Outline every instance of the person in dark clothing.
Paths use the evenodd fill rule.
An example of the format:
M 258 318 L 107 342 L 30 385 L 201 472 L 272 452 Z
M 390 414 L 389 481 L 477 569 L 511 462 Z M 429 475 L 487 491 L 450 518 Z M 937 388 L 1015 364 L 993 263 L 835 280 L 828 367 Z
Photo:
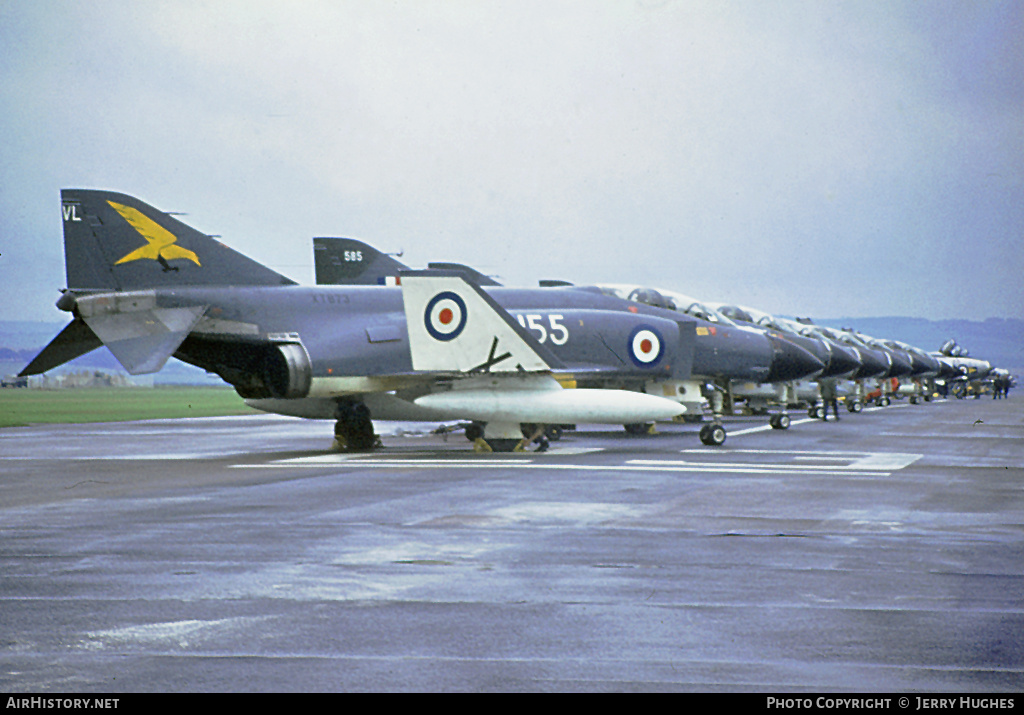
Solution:
M 833 408 L 836 422 L 840 419 L 837 395 L 837 381 L 833 378 L 821 378 L 819 382 L 820 393 L 824 404 L 824 409 L 822 415 L 822 420 L 827 422 L 828 409 L 830 404 Z

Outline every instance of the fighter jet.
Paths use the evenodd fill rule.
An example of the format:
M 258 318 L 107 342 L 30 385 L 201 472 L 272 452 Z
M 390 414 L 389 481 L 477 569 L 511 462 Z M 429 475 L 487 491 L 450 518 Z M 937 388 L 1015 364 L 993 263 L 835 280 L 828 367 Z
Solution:
M 945 389 L 959 399 L 972 394 L 976 397 L 980 396 L 981 389 L 985 380 L 993 370 L 992 364 L 988 361 L 970 357 L 969 351 L 959 345 L 955 339 L 951 339 L 942 344 L 939 350 L 929 354 L 937 359 L 945 369 L 941 377 Z
M 703 421 L 703 407 L 711 401 L 712 421 L 702 427 L 700 437 L 707 444 L 721 444 L 726 437 L 722 421 L 722 390 L 707 389 L 707 384 L 728 385 L 733 381 L 770 382 L 794 379 L 822 371 L 822 362 L 803 345 L 797 346 L 789 341 L 760 329 L 741 327 L 713 312 L 694 309 L 678 312 L 677 304 L 682 304 L 678 294 L 663 294 L 653 289 L 612 285 L 576 286 L 565 281 L 544 280 L 541 285 L 554 290 L 562 289 L 602 294 L 615 299 L 618 309 L 633 313 L 644 312 L 674 320 L 690 320 L 695 323 L 696 343 L 690 380 L 678 380 L 672 385 L 649 383 L 633 387 L 655 394 L 670 396 L 686 406 L 683 421 Z M 392 259 L 383 260 L 380 252 L 364 242 L 349 238 L 315 238 L 314 250 L 318 253 L 316 279 L 318 284 L 335 284 L 349 279 L 331 270 L 322 270 L 318 267 L 336 262 L 339 256 L 358 255 L 365 258 L 366 272 L 357 279 L 361 282 L 388 283 L 408 267 Z M 543 341 L 546 330 L 540 316 L 520 311 L 514 305 L 510 309 L 522 327 L 538 331 Z M 594 388 L 623 386 L 621 381 L 603 375 L 578 377 L 579 384 Z M 466 265 L 452 263 L 428 263 L 429 268 L 443 267 L 457 271 L 471 280 L 482 275 Z M 644 423 L 625 423 L 626 431 L 635 434 L 646 432 L 651 426 Z M 772 425 L 780 428 L 789 427 L 787 417 L 785 424 Z M 763 369 L 766 364 L 773 366 L 768 370 Z
M 949 372 L 936 357 L 927 354 L 924 350 L 901 341 L 886 339 L 869 340 L 869 344 L 880 344 L 887 348 L 900 351 L 909 360 L 911 367 L 909 378 L 901 381 L 896 393 L 900 397 L 907 397 L 912 405 L 922 401 L 930 402 L 935 391 L 934 380 L 945 372 Z
M 484 423 L 477 446 L 502 450 L 523 447 L 522 425 L 556 423 L 635 423 L 670 419 L 686 411 L 677 396 L 707 353 L 698 348 L 698 321 L 643 306 L 623 310 L 622 301 L 588 290 L 481 288 L 456 271 L 411 271 L 399 274 L 401 286 L 355 285 L 305 287 L 135 198 L 106 190 L 64 189 L 62 199 L 67 285 L 56 305 L 74 318 L 20 374 L 40 374 L 104 344 L 131 375 L 157 372 L 172 357 L 217 374 L 253 406 L 263 410 L 335 422 L 335 435 L 348 449 L 365 450 L 376 445 L 371 419 L 469 419 Z M 726 351 L 723 363 L 744 374 L 807 373 L 807 360 L 767 341 Z
M 775 396 L 765 394 L 764 388 L 757 390 L 751 385 L 738 385 L 738 395 L 746 394 L 748 405 L 755 409 L 773 398 L 784 406 L 806 406 L 809 417 L 824 417 L 824 406 L 821 402 L 817 380 L 828 378 L 852 379 L 864 369 L 864 361 L 858 351 L 825 335 L 812 333 L 795 321 L 769 314 L 752 308 L 716 302 L 709 304 L 709 309 L 713 309 L 742 325 L 747 325 L 770 331 L 802 346 L 814 353 L 825 364 L 825 369 L 819 374 L 808 379 L 794 381 L 777 387 Z M 851 411 L 858 411 L 860 406 L 850 399 L 846 404 Z
M 860 364 L 852 352 L 830 346 L 823 340 L 780 330 L 775 325 L 765 325 L 752 320 L 736 321 L 715 308 L 713 304 L 703 303 L 677 291 L 624 284 L 598 284 L 602 291 L 631 300 L 679 311 L 713 323 L 719 331 L 745 332 L 765 335 L 792 343 L 812 354 L 822 363 L 822 369 L 799 380 L 772 382 L 764 381 L 716 380 L 717 392 L 711 397 L 724 396 L 724 405 L 713 404 L 714 411 L 731 412 L 736 401 L 743 401 L 754 414 L 767 413 L 769 405 L 777 405 L 781 410 L 771 415 L 769 423 L 774 429 L 788 429 L 791 421 L 787 411 L 789 406 L 809 401 L 812 405 L 818 398 L 817 386 L 811 380 L 849 373 Z

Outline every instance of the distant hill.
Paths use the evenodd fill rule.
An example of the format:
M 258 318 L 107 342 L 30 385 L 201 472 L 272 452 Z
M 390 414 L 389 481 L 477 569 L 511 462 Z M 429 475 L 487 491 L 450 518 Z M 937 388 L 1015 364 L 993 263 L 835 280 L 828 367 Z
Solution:
M 33 350 L 37 352 L 44 346 L 66 326 L 66 322 L 16 321 L 0 321 L 0 348 L 5 348 L 11 350 Z

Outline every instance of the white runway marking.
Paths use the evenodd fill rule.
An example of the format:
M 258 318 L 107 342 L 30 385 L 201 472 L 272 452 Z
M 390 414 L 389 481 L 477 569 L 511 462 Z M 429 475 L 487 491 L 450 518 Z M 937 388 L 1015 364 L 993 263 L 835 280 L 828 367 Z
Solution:
M 922 454 L 906 453 L 878 453 L 858 451 L 809 451 L 779 450 L 733 449 L 727 454 L 793 455 L 792 460 L 850 462 L 845 465 L 834 465 L 832 469 L 853 470 L 887 470 L 894 471 L 908 466 L 921 458 Z M 700 449 L 685 449 L 681 453 L 699 453 L 707 455 L 709 451 Z M 790 465 L 795 469 L 806 468 L 798 465 Z M 822 467 L 806 466 L 810 469 L 819 469 Z
M 766 431 L 773 429 L 770 424 L 765 424 L 760 426 L 739 430 L 728 430 L 729 437 Z M 885 407 L 865 407 L 862 413 L 868 413 L 877 411 L 898 409 L 909 407 L 907 404 L 898 404 Z M 791 427 L 793 426 L 821 421 L 817 418 L 807 418 L 791 421 Z
M 484 467 L 514 469 L 567 470 L 581 472 L 680 472 L 822 476 L 845 476 L 884 477 L 917 461 L 923 455 L 904 453 L 828 452 L 773 450 L 731 450 L 720 455 L 726 457 L 742 454 L 771 455 L 780 461 L 768 462 L 707 461 L 713 455 L 706 450 L 682 450 L 699 453 L 705 458 L 700 461 L 664 459 L 633 459 L 617 464 L 585 464 L 550 461 L 551 453 L 538 454 L 532 453 L 510 454 L 497 457 L 480 457 L 470 454 L 457 454 L 447 458 L 438 458 L 436 454 L 424 452 L 395 456 L 329 454 L 280 460 L 262 464 L 236 464 L 234 468 L 324 468 L 337 467 L 403 469 L 472 469 Z M 799 460 L 826 462 L 822 464 L 794 463 Z

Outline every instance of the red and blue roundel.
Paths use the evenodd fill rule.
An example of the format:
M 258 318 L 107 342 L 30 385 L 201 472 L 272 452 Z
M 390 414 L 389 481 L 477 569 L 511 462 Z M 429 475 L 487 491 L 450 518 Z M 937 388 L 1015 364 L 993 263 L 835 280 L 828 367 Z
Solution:
M 441 341 L 449 341 L 455 339 L 462 332 L 465 327 L 468 314 L 464 300 L 457 294 L 451 291 L 444 291 L 434 296 L 427 304 L 424 315 L 426 331 L 435 339 Z
M 640 367 L 653 367 L 659 363 L 664 353 L 664 341 L 660 333 L 652 327 L 641 325 L 634 329 L 630 335 L 628 342 L 629 355 L 634 364 Z

